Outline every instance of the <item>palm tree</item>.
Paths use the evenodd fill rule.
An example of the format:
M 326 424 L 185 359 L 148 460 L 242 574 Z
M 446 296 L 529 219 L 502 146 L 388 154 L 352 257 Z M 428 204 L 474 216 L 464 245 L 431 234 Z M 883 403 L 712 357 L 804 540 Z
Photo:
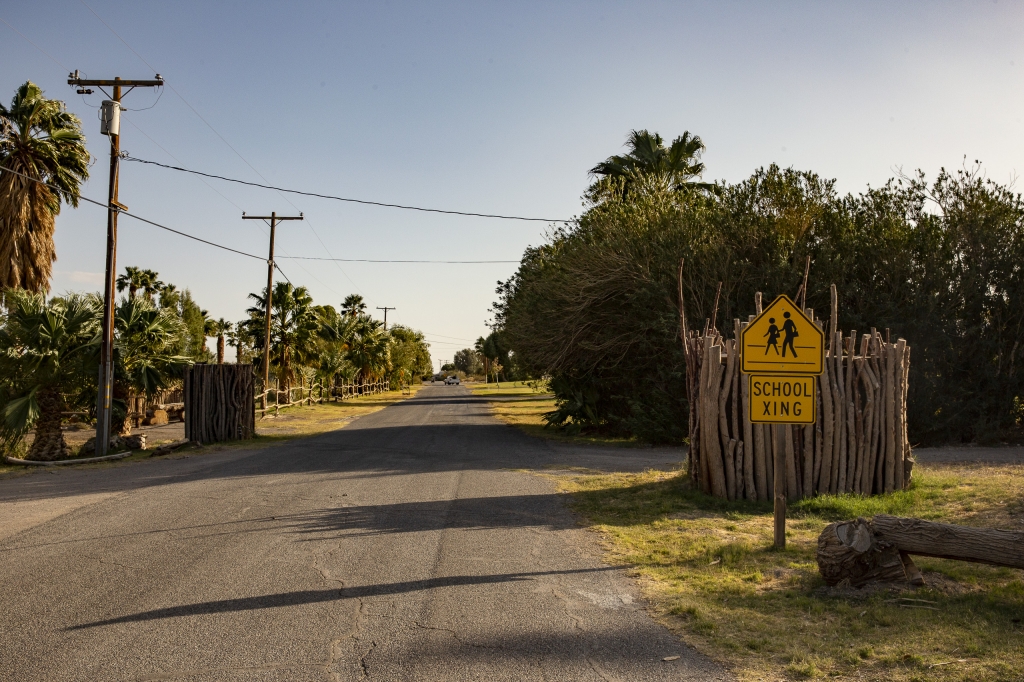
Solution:
M 624 199 L 640 178 L 646 176 L 660 180 L 677 190 L 685 188 L 704 189 L 714 189 L 714 183 L 693 182 L 693 178 L 699 178 L 706 168 L 699 160 L 706 147 L 699 136 L 693 136 L 687 131 L 675 139 L 669 147 L 665 148 L 663 138 L 657 133 L 651 133 L 646 130 L 632 130 L 627 140 L 628 152 L 624 155 L 613 155 L 590 170 L 590 174 L 598 178 L 587 191 L 587 198 L 596 203 L 613 196 Z
M 217 336 L 217 364 L 224 364 L 225 350 L 225 335 L 232 332 L 233 328 L 233 324 L 225 319 L 222 318 L 216 321 L 212 320 L 207 320 L 206 325 L 206 332 L 207 336 Z
M 485 383 L 487 382 L 489 374 L 489 368 L 490 358 L 488 354 L 488 340 L 481 336 L 476 341 L 474 344 L 474 350 L 483 357 Z
M 149 269 L 141 271 L 141 288 L 146 299 L 152 302 L 154 294 L 159 293 L 163 288 L 165 284 L 158 279 L 158 273 Z
M 341 313 L 352 317 L 356 317 L 364 313 L 367 307 L 362 296 L 357 294 L 351 294 L 345 298 L 341 306 Z
M 181 294 L 173 284 L 168 283 L 160 286 L 158 292 L 160 296 L 159 301 L 160 307 L 164 309 L 173 308 L 176 310 L 181 300 Z
M 66 111 L 63 101 L 45 99 L 41 88 L 27 81 L 17 90 L 9 109 L 0 104 L 0 169 L 14 172 L 0 172 L 0 287 L 25 289 L 37 292 L 47 292 L 56 255 L 54 241 L 55 217 L 59 214 L 62 200 L 77 208 L 80 194 L 80 184 L 87 179 L 90 156 L 86 148 L 80 120 Z
M 180 376 L 183 367 L 192 363 L 190 359 L 175 352 L 186 333 L 184 322 L 171 310 L 157 308 L 151 301 L 141 297 L 124 299 L 115 310 L 114 324 L 117 335 L 115 343 L 115 378 L 113 390 L 114 397 L 123 407 L 123 401 L 133 392 L 151 395 L 165 388 L 174 377 Z M 122 434 L 129 433 L 131 428 L 130 415 L 125 409 L 119 430 Z
M 252 345 L 252 339 L 246 328 L 246 321 L 241 321 L 231 326 L 233 327 L 226 333 L 226 339 L 228 344 L 235 348 L 236 352 L 236 364 L 242 364 L 246 357 Z
M 275 284 L 272 300 L 270 353 L 271 363 L 277 365 L 279 379 L 285 391 L 289 390 L 293 374 L 293 365 L 307 362 L 315 351 L 315 343 L 320 337 L 324 325 L 306 287 L 294 287 L 290 282 L 279 282 Z M 253 346 L 261 363 L 265 339 L 266 289 L 262 295 L 251 293 L 248 297 L 257 303 L 247 310 L 250 317 L 245 324 L 246 331 L 253 338 Z
M 127 289 L 129 299 L 134 299 L 139 288 L 143 287 L 145 278 L 141 269 L 134 266 L 126 266 L 124 274 L 118 275 L 115 281 L 117 291 L 122 292 Z
M 359 318 L 353 338 L 349 342 L 348 359 L 356 368 L 361 381 L 371 381 L 391 370 L 390 347 L 390 337 L 388 333 L 383 331 L 381 323 L 364 315 Z
M 60 425 L 62 411 L 89 403 L 94 398 L 96 371 L 98 366 L 101 322 L 101 302 L 97 297 L 75 294 L 46 301 L 44 295 L 16 289 L 5 292 L 7 309 L 0 332 L 0 375 L 5 378 L 0 393 L 0 436 L 8 450 L 35 425 L 35 437 L 28 453 L 28 459 L 46 461 L 69 457 L 70 452 Z

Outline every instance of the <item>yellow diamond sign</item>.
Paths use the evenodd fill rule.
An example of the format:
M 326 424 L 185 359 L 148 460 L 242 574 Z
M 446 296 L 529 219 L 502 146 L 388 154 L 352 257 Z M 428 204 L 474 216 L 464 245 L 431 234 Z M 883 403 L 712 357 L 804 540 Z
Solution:
M 824 358 L 824 334 L 787 295 L 780 295 L 741 332 L 742 359 L 741 371 L 748 374 L 755 373 L 818 375 L 823 372 Z

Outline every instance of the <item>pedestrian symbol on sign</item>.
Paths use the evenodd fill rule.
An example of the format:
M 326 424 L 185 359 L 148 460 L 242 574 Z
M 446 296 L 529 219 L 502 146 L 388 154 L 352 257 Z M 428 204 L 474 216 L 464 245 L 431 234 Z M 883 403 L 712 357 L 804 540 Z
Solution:
M 769 319 L 770 326 L 764 336 L 768 337 L 768 341 L 765 350 L 765 355 L 767 355 L 770 350 L 774 348 L 776 355 L 779 355 L 778 340 L 780 333 L 779 327 L 775 324 L 775 318 L 773 317 Z
M 794 340 L 800 335 L 797 331 L 795 322 L 791 319 L 791 314 L 787 310 L 783 315 L 786 320 L 783 325 L 783 330 L 785 337 L 782 348 L 782 357 L 786 357 L 786 348 L 788 347 L 792 353 L 793 357 L 797 357 L 796 351 L 793 345 Z
M 824 366 L 824 334 L 817 324 L 812 321 L 806 312 L 785 295 L 781 295 L 743 329 L 741 336 L 741 372 L 748 374 L 758 372 L 769 372 L 777 374 L 820 374 Z

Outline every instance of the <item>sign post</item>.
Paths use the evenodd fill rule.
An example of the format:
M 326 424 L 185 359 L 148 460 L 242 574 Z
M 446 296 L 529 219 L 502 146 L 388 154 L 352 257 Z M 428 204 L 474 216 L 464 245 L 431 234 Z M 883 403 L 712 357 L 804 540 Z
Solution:
M 749 385 L 748 417 L 752 423 L 773 424 L 774 518 L 774 546 L 778 549 L 785 549 L 786 485 L 787 475 L 786 438 L 791 424 L 814 424 L 817 418 L 817 377 L 824 371 L 824 334 L 806 313 L 785 295 L 781 295 L 741 331 L 741 371 L 746 374 Z

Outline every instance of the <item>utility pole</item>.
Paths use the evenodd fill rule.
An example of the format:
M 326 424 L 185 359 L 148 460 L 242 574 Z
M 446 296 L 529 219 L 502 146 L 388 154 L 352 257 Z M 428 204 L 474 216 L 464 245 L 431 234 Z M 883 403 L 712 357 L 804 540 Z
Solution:
M 272 212 L 270 216 L 248 216 L 243 212 L 242 219 L 270 220 L 270 232 L 268 264 L 268 281 L 266 294 L 264 354 L 263 363 L 263 384 L 264 394 L 261 407 L 265 410 L 268 406 L 267 393 L 269 389 L 269 370 L 270 360 L 273 275 L 275 266 L 274 253 L 276 226 L 278 221 L 295 220 L 303 220 L 303 213 L 298 216 L 277 216 L 276 212 Z
M 384 331 L 387 331 L 387 314 L 388 310 L 395 310 L 395 307 L 377 307 L 376 309 L 384 311 Z
M 107 234 L 104 289 L 104 306 L 98 393 L 95 450 L 97 456 L 106 455 L 109 449 L 113 376 L 113 341 L 114 323 L 113 306 L 115 294 L 117 232 L 117 213 L 128 208 L 118 202 L 119 161 L 120 153 L 119 123 L 122 97 L 136 87 L 161 87 L 165 83 L 158 73 L 153 80 L 124 80 L 120 78 L 95 80 L 81 79 L 77 70 L 69 75 L 68 85 L 79 86 L 78 93 L 91 94 L 87 86 L 112 87 L 112 93 L 102 107 L 101 133 L 110 136 L 110 162 L 108 196 Z M 127 92 L 122 92 L 122 88 L 128 88 Z

